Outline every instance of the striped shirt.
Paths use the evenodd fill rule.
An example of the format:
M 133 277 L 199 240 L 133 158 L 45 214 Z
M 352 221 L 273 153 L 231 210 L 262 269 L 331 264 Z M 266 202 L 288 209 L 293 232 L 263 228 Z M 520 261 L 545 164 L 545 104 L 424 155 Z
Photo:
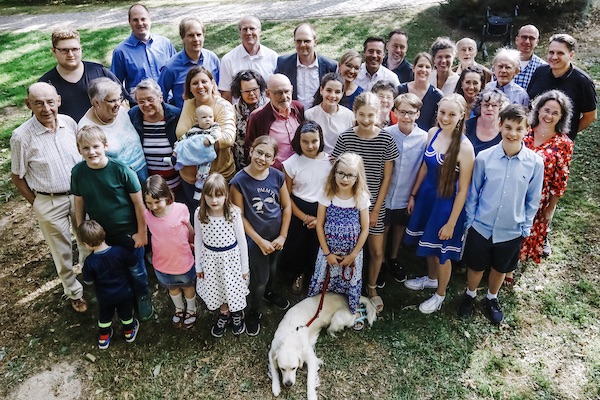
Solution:
M 172 190 L 178 187 L 180 183 L 180 177 L 177 171 L 168 163 L 164 161 L 164 157 L 172 157 L 173 149 L 167 137 L 166 130 L 166 124 L 164 120 L 157 122 L 143 122 L 143 129 L 144 135 L 143 146 L 143 150 L 150 175 L 160 175 L 166 180 L 170 189 Z
M 34 191 L 49 193 L 60 193 L 69 191 L 71 180 L 71 170 L 82 158 L 77 149 L 76 140 L 77 124 L 70 116 L 58 114 L 56 132 L 51 131 L 40 123 L 34 116 L 14 130 L 10 140 L 11 154 L 11 172 L 27 182 L 28 186 Z
M 335 159 L 345 152 L 351 152 L 360 155 L 363 159 L 367 183 L 371 196 L 371 203 L 374 204 L 378 196 L 383 179 L 384 167 L 385 162 L 395 160 L 399 155 L 397 146 L 391 134 L 383 129 L 376 137 L 368 139 L 361 138 L 355 134 L 354 128 L 350 128 L 341 134 L 338 139 L 335 146 L 331 157 Z

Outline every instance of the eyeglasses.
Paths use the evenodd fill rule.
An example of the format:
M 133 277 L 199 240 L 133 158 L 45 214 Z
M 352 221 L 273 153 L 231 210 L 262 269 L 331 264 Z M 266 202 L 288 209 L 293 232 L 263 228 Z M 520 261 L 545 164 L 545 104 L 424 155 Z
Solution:
M 137 101 L 138 105 L 143 106 L 147 105 L 151 105 L 155 103 L 157 99 L 156 97 L 149 97 L 151 98 L 143 99 Z
M 401 117 L 405 117 L 407 116 L 412 117 L 416 115 L 417 113 L 417 111 L 411 111 L 401 110 L 397 110 L 398 115 Z
M 341 171 L 336 171 L 335 174 L 336 177 L 341 180 L 346 179 L 350 181 L 357 179 L 357 176 L 358 175 L 345 173 Z
M 527 40 L 532 42 L 536 40 L 537 40 L 537 38 L 533 36 L 524 35 L 520 35 L 519 38 L 524 41 L 528 41 Z
M 378 94 L 377 96 L 380 101 L 392 101 L 394 99 L 393 95 Z
M 105 99 L 103 99 L 103 101 L 113 106 L 122 102 L 123 101 L 123 97 L 117 97 L 119 98 L 109 100 Z
M 347 68 L 352 71 L 353 70 L 359 71 L 360 69 L 360 65 L 358 66 L 353 65 L 349 63 L 345 63 L 346 68 Z
M 544 114 L 549 115 L 553 117 L 561 117 L 561 112 L 556 111 L 552 111 L 548 108 L 544 108 L 541 110 Z
M 268 161 L 273 159 L 274 157 L 274 155 L 267 153 L 266 153 L 261 150 L 254 150 L 255 155 L 259 158 L 264 157 L 264 159 Z
M 493 67 L 494 69 L 510 71 L 516 68 L 512 65 L 503 64 L 498 64 Z
M 247 89 L 243 90 L 240 90 L 241 93 L 247 93 L 256 92 L 260 91 L 260 87 L 256 87 L 254 88 Z
M 483 103 L 482 101 L 481 106 L 481 108 L 488 108 L 497 109 L 501 106 L 499 104 L 489 103 Z
M 41 108 L 45 106 L 53 107 L 58 103 L 54 100 L 49 100 L 45 101 L 37 100 L 32 103 L 35 108 Z
M 290 95 L 292 92 L 291 88 L 286 90 L 271 90 L 270 92 L 276 96 L 280 97 L 281 96 L 285 94 L 286 95 Z
M 62 54 L 66 55 L 70 52 L 72 52 L 74 54 L 81 52 L 82 47 L 70 48 L 60 48 L 54 47 L 54 49 L 58 51 Z

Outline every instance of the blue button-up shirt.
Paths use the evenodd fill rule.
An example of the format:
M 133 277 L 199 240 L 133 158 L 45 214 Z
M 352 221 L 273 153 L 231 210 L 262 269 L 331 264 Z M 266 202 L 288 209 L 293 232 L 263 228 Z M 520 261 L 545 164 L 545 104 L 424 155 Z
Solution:
M 535 71 L 538 67 L 542 65 L 546 65 L 547 63 L 539 57 L 533 54 L 527 65 L 523 68 L 520 71 L 514 78 L 514 82 L 523 88 L 527 90 L 532 77 Z
M 215 53 L 206 49 L 202 49 L 201 54 L 197 63 L 188 56 L 184 49 L 169 59 L 161 71 L 158 82 L 162 89 L 164 99 L 179 108 L 183 107 L 184 100 L 183 97 L 185 81 L 188 71 L 196 65 L 203 66 L 211 72 L 217 85 L 219 81 L 219 71 L 220 67 L 219 60 Z
M 486 239 L 492 238 L 493 243 L 509 241 L 520 236 L 528 237 L 540 202 L 543 182 L 544 166 L 542 158 L 533 151 L 523 146 L 520 152 L 512 157 L 508 157 L 505 153 L 501 142 L 491 148 L 481 151 L 476 158 L 471 184 L 465 206 L 467 217 L 466 228 L 472 227 Z
M 147 78 L 151 78 L 158 81 L 161 69 L 170 58 L 176 54 L 176 50 L 170 40 L 163 36 L 153 34 L 149 40 L 145 43 L 141 41 L 132 34 L 127 38 L 114 48 L 110 71 L 122 82 L 123 82 L 128 93 L 142 80 Z
M 515 83 L 514 79 L 507 84 L 503 86 L 499 86 L 497 81 L 493 81 L 488 83 L 485 88 L 488 89 L 496 89 L 504 93 L 512 104 L 519 104 L 525 107 L 528 107 L 530 98 L 526 90 L 521 87 Z

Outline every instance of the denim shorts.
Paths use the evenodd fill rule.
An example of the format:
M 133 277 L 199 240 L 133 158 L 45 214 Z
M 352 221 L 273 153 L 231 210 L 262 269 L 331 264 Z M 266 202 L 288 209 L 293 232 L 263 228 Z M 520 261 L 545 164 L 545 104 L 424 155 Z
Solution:
M 195 286 L 196 276 L 196 272 L 193 264 L 189 271 L 183 274 L 169 274 L 161 272 L 155 269 L 155 273 L 158 280 L 161 285 L 169 289 L 173 289 L 178 288 Z

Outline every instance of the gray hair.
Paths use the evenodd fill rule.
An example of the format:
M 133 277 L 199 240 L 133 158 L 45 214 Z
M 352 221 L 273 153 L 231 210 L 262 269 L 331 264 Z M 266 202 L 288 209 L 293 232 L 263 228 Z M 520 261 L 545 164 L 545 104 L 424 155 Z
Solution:
M 495 88 L 493 89 L 484 89 L 476 98 L 472 107 L 472 111 L 477 118 L 481 115 L 481 103 L 484 101 L 489 102 L 496 101 L 500 104 L 499 111 L 500 111 L 510 104 L 509 98 L 501 91 Z
M 504 58 L 509 60 L 513 65 L 516 69 L 520 69 L 520 54 L 519 50 L 502 47 L 497 50 L 493 59 L 492 60 L 492 66 L 496 65 L 499 60 Z
M 433 59 L 436 55 L 439 50 L 450 49 L 452 50 L 452 55 L 455 56 L 456 54 L 456 46 L 454 42 L 448 37 L 437 37 L 434 41 L 431 46 L 430 53 Z
M 101 77 L 95 79 L 90 82 L 88 89 L 88 95 L 91 101 L 95 99 L 100 100 L 104 100 L 107 96 L 109 92 L 114 91 L 122 92 L 122 86 L 109 78 L 105 77 Z
M 142 90 L 148 90 L 153 94 L 157 96 L 161 96 L 162 92 L 161 88 L 155 80 L 151 78 L 146 78 L 138 83 L 135 87 L 131 89 L 131 95 L 135 100 L 137 91 Z

